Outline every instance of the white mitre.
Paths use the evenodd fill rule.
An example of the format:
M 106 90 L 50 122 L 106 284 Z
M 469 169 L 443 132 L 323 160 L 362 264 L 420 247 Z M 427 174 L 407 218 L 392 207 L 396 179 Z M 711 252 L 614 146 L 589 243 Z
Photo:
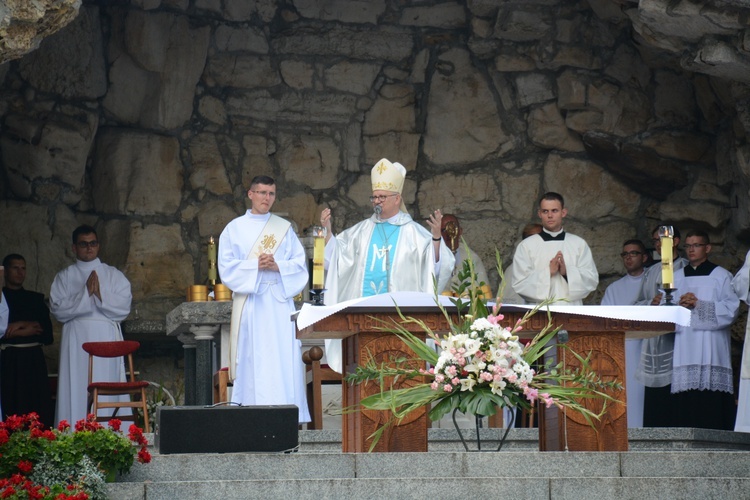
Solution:
M 403 190 L 406 173 L 406 168 L 401 164 L 397 162 L 393 163 L 387 159 L 383 158 L 375 164 L 371 172 L 371 179 L 372 191 L 381 190 L 393 192 L 401 195 Z M 402 196 L 400 207 L 401 212 L 407 212 Z

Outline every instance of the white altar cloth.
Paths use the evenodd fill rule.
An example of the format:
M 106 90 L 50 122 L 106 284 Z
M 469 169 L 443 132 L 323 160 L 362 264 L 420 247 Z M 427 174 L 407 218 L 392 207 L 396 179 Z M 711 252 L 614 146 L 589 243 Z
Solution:
M 353 299 L 329 306 L 315 306 L 309 303 L 303 305 L 297 316 L 297 328 L 301 330 L 345 309 L 363 309 L 381 307 L 393 307 L 395 302 L 400 308 L 419 307 L 436 307 L 435 294 L 419 292 L 393 292 L 364 298 Z M 690 326 L 690 310 L 680 306 L 607 306 L 585 305 L 550 305 L 543 308 L 540 313 L 548 310 L 552 312 L 625 320 L 673 323 L 684 326 Z M 502 310 L 534 309 L 534 305 L 503 305 Z M 447 308 L 453 306 L 450 296 L 438 296 L 439 303 Z M 632 338 L 654 336 L 654 332 L 633 332 Z M 492 307 L 494 303 L 487 304 Z M 669 330 L 665 329 L 663 333 Z

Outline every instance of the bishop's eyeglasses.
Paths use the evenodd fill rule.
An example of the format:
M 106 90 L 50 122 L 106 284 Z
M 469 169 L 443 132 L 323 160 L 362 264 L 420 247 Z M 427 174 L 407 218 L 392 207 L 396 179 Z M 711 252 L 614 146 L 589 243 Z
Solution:
M 389 197 L 396 196 L 399 194 L 390 194 L 388 195 L 380 195 L 370 196 L 369 199 L 370 202 L 383 202 Z

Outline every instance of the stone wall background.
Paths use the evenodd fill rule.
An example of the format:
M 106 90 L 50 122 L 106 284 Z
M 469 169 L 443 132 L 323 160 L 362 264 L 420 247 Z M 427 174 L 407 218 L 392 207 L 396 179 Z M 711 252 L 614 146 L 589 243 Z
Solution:
M 438 207 L 461 218 L 467 240 L 491 269 L 496 248 L 508 263 L 522 226 L 535 220 L 536 199 L 549 189 L 565 195 L 569 212 L 565 228 L 589 241 L 603 281 L 587 302 L 597 303 L 606 285 L 623 273 L 618 255 L 623 241 L 636 236 L 648 241 L 652 226 L 666 218 L 683 229 L 700 228 L 712 234 L 715 261 L 733 271 L 740 266 L 750 241 L 750 177 L 749 8 L 741 1 L 591 0 L 257 0 L 83 0 L 78 17 L 27 55 L 0 66 L 1 253 L 20 252 L 29 260 L 28 288 L 47 292 L 56 272 L 73 261 L 70 233 L 80 222 L 95 225 L 100 232 L 103 260 L 122 269 L 131 280 L 138 319 L 159 320 L 183 299 L 186 286 L 206 279 L 206 240 L 246 208 L 244 193 L 253 175 L 270 174 L 278 180 L 277 212 L 287 213 L 301 231 L 315 222 L 322 207 L 332 206 L 337 232 L 369 214 L 369 168 L 383 156 L 408 167 L 405 201 L 415 219 Z

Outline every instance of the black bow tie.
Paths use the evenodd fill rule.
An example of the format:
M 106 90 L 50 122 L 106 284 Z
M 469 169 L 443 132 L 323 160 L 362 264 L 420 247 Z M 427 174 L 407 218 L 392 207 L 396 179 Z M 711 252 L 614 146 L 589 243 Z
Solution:
M 541 231 L 540 235 L 544 241 L 564 241 L 565 237 L 565 231 L 560 232 L 558 235 L 554 236 L 550 234 L 545 231 Z

